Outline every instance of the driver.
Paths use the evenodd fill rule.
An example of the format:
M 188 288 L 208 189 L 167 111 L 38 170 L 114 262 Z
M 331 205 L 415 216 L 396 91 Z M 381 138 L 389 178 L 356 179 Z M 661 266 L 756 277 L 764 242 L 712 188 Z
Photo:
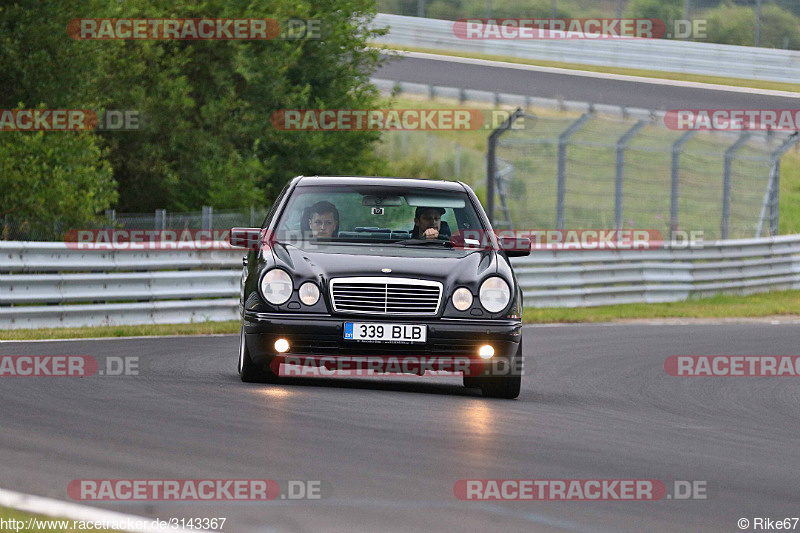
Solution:
M 327 201 L 320 201 L 311 206 L 308 211 L 309 215 L 307 222 L 314 238 L 332 238 L 338 234 L 339 224 L 339 213 L 335 205 Z
M 445 214 L 445 209 L 440 207 L 417 207 L 415 211 L 414 222 L 415 226 L 413 231 L 412 238 L 419 239 L 436 239 L 440 236 L 441 222 L 441 217 Z

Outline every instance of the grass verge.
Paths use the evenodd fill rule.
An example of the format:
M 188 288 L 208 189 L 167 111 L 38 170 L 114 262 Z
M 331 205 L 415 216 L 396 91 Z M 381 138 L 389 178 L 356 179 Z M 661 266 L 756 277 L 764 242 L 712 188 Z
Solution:
M 375 44 L 375 46 L 384 49 L 428 53 L 447 56 L 500 61 L 519 64 L 593 72 L 670 80 L 702 83 L 794 92 L 800 92 L 800 85 L 791 83 L 712 76 L 707 75 L 646 70 L 582 64 L 540 60 L 533 60 L 510 56 L 462 52 L 409 46 L 391 47 Z
M 229 334 L 239 333 L 240 327 L 240 321 L 226 321 L 224 322 L 207 322 L 183 324 L 170 324 L 148 325 L 89 327 L 73 328 L 21 329 L 0 331 L 0 340 L 35 340 L 79 338 L 145 336 Z
M 646 304 L 624 304 L 579 308 L 526 308 L 523 317 L 526 323 L 606 322 L 630 319 L 683 318 L 700 318 L 704 319 L 725 318 L 747 318 L 800 315 L 800 291 L 795 290 L 776 291 L 745 296 L 731 295 L 719 295 L 707 298 L 678 302 Z
M 0 517 L 5 523 L 6 527 L 1 530 L 6 531 L 48 531 L 56 533 L 75 533 L 86 530 L 80 529 L 80 524 L 77 524 L 79 528 L 74 528 L 75 523 L 72 519 L 62 518 L 56 518 L 24 512 L 14 509 L 4 507 L 0 507 Z M 9 526 L 9 520 L 14 520 L 23 524 L 17 524 L 17 528 Z M 103 529 L 92 528 L 93 531 L 121 531 L 123 530 Z

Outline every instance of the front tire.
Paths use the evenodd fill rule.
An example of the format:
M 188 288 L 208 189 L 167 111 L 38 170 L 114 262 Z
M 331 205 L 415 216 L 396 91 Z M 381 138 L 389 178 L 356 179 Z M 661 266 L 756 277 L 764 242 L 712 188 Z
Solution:
M 259 366 L 254 363 L 250 357 L 249 351 L 247 347 L 244 326 L 242 325 L 240 335 L 239 354 L 238 371 L 242 382 L 251 383 L 273 383 L 277 380 L 277 376 L 270 370 Z

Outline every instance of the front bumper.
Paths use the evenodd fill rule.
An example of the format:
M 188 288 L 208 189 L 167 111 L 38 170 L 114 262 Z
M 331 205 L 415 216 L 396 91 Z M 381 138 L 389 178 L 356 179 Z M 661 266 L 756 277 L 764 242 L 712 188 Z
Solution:
M 244 331 L 250 357 L 256 365 L 270 366 L 275 373 L 279 364 L 286 361 L 319 364 L 323 356 L 326 361 L 380 359 L 385 362 L 394 359 L 405 369 L 421 361 L 424 367 L 430 368 L 431 360 L 435 370 L 469 369 L 464 375 L 498 375 L 521 370 L 521 362 L 516 359 L 521 340 L 521 321 L 513 319 L 490 320 L 437 318 L 421 319 L 376 316 L 342 317 L 314 314 L 263 313 L 246 311 L 244 315 Z M 355 321 L 427 325 L 427 342 L 413 344 L 360 342 L 344 339 L 344 322 Z M 479 348 L 487 343 L 494 348 L 494 356 L 487 361 L 478 356 Z M 274 342 L 280 338 L 288 339 L 290 347 L 286 353 L 278 354 L 274 348 Z

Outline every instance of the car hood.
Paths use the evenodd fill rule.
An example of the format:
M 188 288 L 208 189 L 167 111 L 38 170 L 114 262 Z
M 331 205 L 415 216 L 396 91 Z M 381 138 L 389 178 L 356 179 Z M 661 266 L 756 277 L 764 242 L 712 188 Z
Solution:
M 339 277 L 362 276 L 415 278 L 442 282 L 446 292 L 462 285 L 474 286 L 480 280 L 498 270 L 498 254 L 492 250 L 457 250 L 442 248 L 419 246 L 353 245 L 338 245 L 316 246 L 314 250 L 303 249 L 293 245 L 278 243 L 272 247 L 272 256 L 277 266 L 283 266 L 299 278 L 319 280 L 326 288 L 328 280 Z

